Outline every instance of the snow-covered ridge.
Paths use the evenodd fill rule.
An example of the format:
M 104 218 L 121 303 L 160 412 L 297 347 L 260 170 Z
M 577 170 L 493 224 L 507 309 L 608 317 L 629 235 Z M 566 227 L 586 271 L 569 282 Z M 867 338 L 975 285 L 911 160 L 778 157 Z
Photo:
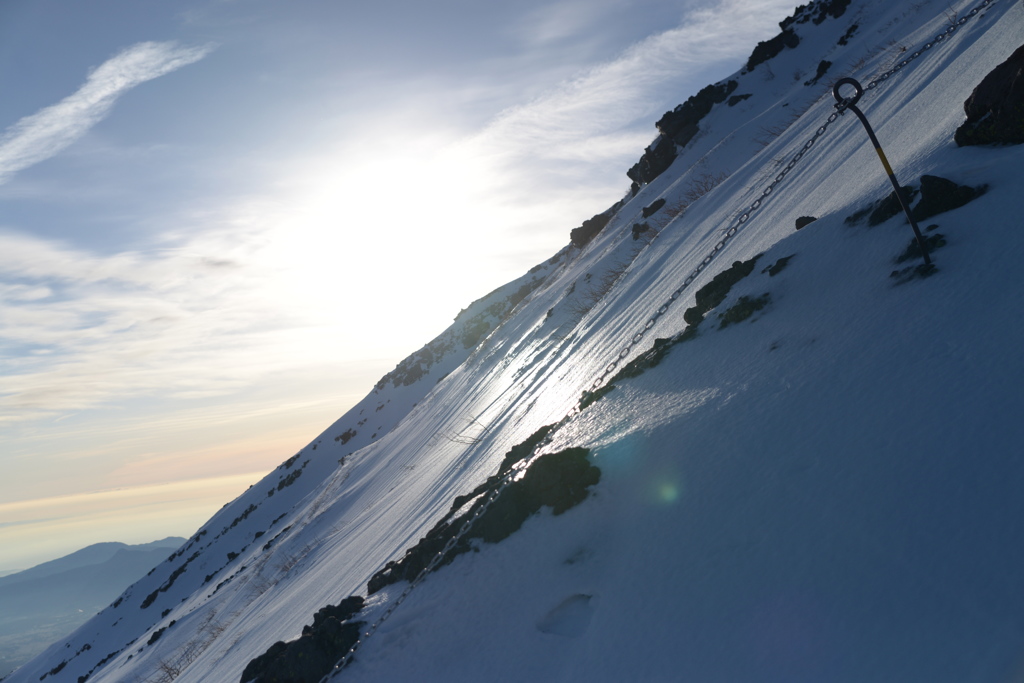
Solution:
M 995 0 L 945 41 L 867 94 L 861 102 L 904 185 L 929 174 L 988 191 L 970 203 L 932 218 L 946 245 L 936 252 L 937 275 L 898 284 L 890 275 L 911 237 L 898 215 L 874 227 L 845 219 L 888 195 L 887 181 L 858 122 L 841 116 L 629 356 L 630 361 L 659 345 L 658 361 L 626 377 L 554 433 L 545 453 L 585 447 L 602 474 L 586 501 L 559 516 L 542 512 L 501 543 L 481 545 L 427 578 L 363 647 L 338 680 L 1006 680 L 1024 641 L 1024 596 L 1015 579 L 1024 567 L 1018 527 L 1022 518 L 1019 407 L 1021 321 L 1018 267 L 1024 247 L 1017 225 L 1021 147 L 956 148 L 952 139 L 973 86 L 1019 46 L 1024 20 L 1019 3 Z M 194 538 L 100 615 L 11 677 L 10 681 L 237 681 L 249 661 L 277 641 L 296 639 L 318 610 L 354 594 L 367 597 L 362 619 L 372 622 L 395 598 L 398 584 L 368 595 L 367 580 L 418 542 L 464 496 L 496 473 L 507 451 L 578 406 L 582 394 L 671 295 L 834 109 L 828 81 L 848 74 L 869 82 L 950 23 L 948 2 L 854 1 L 836 18 L 813 3 L 786 24 L 799 43 L 725 80 L 735 82 L 665 169 L 614 206 L 607 224 L 583 246 L 571 245 L 537 269 L 470 306 L 445 333 L 395 368 L 363 401 L 273 473 L 215 515 Z M 694 322 L 695 295 L 736 262 L 751 263 L 686 339 L 676 336 Z M 797 233 L 794 221 L 804 215 L 818 219 Z

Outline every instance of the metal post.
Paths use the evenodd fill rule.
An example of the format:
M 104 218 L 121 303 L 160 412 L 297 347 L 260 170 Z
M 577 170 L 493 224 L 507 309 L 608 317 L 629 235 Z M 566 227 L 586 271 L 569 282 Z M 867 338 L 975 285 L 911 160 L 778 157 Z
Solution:
M 926 269 L 932 266 L 925 240 L 915 220 L 912 216 L 909 204 L 902 190 L 873 130 L 865 116 L 856 105 L 863 93 L 863 88 L 858 81 L 849 77 L 838 80 L 833 88 L 833 95 L 837 102 L 836 107 L 840 114 L 844 113 L 847 109 L 853 111 L 864 126 L 886 173 L 894 188 L 896 196 L 913 230 L 922 253 Z M 852 85 L 856 92 L 852 98 L 844 99 L 840 93 L 840 88 L 844 85 Z

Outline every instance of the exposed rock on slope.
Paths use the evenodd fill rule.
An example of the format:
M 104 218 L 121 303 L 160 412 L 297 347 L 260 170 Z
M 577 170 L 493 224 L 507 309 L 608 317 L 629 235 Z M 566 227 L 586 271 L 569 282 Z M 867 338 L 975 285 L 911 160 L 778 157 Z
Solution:
M 587 497 L 589 488 L 600 481 L 600 470 L 588 462 L 589 450 L 582 448 L 573 448 L 542 456 L 526 471 L 524 476 L 510 484 L 459 540 L 440 562 L 442 566 L 451 562 L 455 557 L 472 549 L 475 538 L 490 543 L 500 542 L 518 529 L 527 518 L 546 506 L 551 508 L 555 515 L 561 514 Z M 404 580 L 412 581 L 458 532 L 466 520 L 473 518 L 488 498 L 500 485 L 500 477 L 496 475 L 470 494 L 457 499 L 452 511 L 398 561 L 390 562 L 369 581 L 368 590 L 372 594 L 388 585 Z M 472 500 L 472 506 L 461 512 L 462 506 Z
M 350 596 L 337 605 L 327 605 L 314 615 L 313 624 L 304 627 L 302 635 L 297 640 L 286 643 L 280 641 L 271 646 L 266 653 L 252 660 L 242 673 L 241 683 L 256 681 L 263 683 L 302 683 L 319 681 L 352 646 L 359 637 L 363 623 L 355 619 L 365 603 L 360 596 Z
M 643 157 L 626 174 L 637 184 L 646 184 L 665 171 L 676 157 L 676 146 L 685 146 L 699 131 L 699 122 L 710 113 L 713 106 L 726 100 L 731 93 L 738 87 L 738 81 L 730 80 L 726 82 L 707 86 L 671 111 L 664 114 L 656 124 L 660 136 L 646 151 Z
M 998 66 L 984 78 L 964 103 L 967 121 L 956 130 L 955 139 L 958 146 L 989 144 L 1024 144 L 1024 44 L 1004 62 Z
M 671 111 L 665 113 L 656 124 L 659 135 L 646 149 L 640 160 L 629 169 L 627 176 L 633 181 L 633 193 L 641 186 L 651 182 L 669 168 L 677 156 L 678 149 L 687 145 L 700 131 L 699 124 L 711 111 L 715 105 L 729 100 L 730 107 L 751 96 L 747 94 L 730 97 L 739 85 L 735 79 L 708 85 Z M 851 0 L 816 0 L 808 4 L 799 6 L 793 15 L 780 22 L 781 33 L 766 41 L 759 42 L 747 60 L 745 68 L 748 72 L 779 55 L 784 49 L 797 47 L 800 43 L 800 37 L 792 27 L 810 22 L 816 25 L 823 23 L 829 17 L 838 18 L 844 14 Z M 820 78 L 828 67 L 819 66 L 819 72 L 813 82 Z
M 581 248 L 590 242 L 609 222 L 614 212 L 612 208 L 583 222 L 581 226 L 570 231 L 570 238 L 573 245 L 577 247 Z

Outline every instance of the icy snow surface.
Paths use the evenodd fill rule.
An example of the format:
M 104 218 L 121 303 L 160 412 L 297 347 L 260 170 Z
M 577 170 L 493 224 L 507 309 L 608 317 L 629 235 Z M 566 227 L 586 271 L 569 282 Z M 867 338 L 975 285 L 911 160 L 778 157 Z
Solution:
M 863 130 L 852 115 L 837 120 L 720 255 L 647 334 L 631 356 L 680 331 L 695 291 L 732 263 L 762 254 L 755 268 L 703 322 L 697 338 L 675 345 L 660 364 L 618 386 L 559 430 L 546 450 L 586 446 L 603 477 L 588 500 L 558 517 L 542 512 L 502 543 L 480 546 L 427 578 L 364 645 L 337 681 L 1008 681 L 1024 672 L 1024 430 L 1022 426 L 1021 207 L 1024 147 L 956 148 L 951 139 L 972 88 L 1019 45 L 1024 34 L 1024 6 L 998 0 L 949 39 L 865 95 L 861 103 L 904 186 L 929 173 L 990 190 L 972 203 L 929 220 L 948 243 L 933 254 L 940 272 L 900 284 L 889 276 L 912 234 L 900 216 L 872 229 L 843 220 L 891 190 Z M 736 79 L 745 102 L 717 105 L 671 168 L 622 206 L 607 227 L 582 250 L 573 247 L 470 307 L 438 341 L 416 382 L 385 382 L 301 452 L 216 515 L 182 550 L 82 628 L 10 677 L 10 682 L 46 681 L 155 681 L 175 663 L 180 682 L 238 681 L 245 664 L 276 641 L 296 638 L 318 608 L 365 591 L 367 578 L 416 542 L 464 494 L 495 472 L 507 449 L 566 414 L 598 375 L 833 110 L 827 79 L 852 74 L 865 82 L 946 27 L 947 1 L 854 0 L 841 18 L 795 26 L 803 42 Z M 742 297 L 766 294 L 770 303 L 747 320 L 720 329 L 718 316 Z M 729 178 L 669 220 L 695 180 L 722 174 Z M 647 220 L 655 230 L 632 239 L 642 209 L 661 196 L 667 207 Z M 403 587 L 400 583 L 370 597 L 365 615 L 371 621 Z M 834 64 L 817 86 L 804 86 L 823 58 Z M 796 233 L 793 221 L 806 214 L 819 220 Z M 836 42 L 855 22 L 859 27 L 845 48 Z M 790 255 L 788 266 L 772 277 L 766 268 Z

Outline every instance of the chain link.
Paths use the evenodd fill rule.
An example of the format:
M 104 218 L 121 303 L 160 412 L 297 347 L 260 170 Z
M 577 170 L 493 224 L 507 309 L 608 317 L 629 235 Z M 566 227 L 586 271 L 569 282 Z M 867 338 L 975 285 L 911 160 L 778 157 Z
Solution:
M 963 16 L 951 21 L 950 25 L 942 32 L 916 50 L 908 57 L 904 59 L 866 85 L 864 90 L 871 90 L 901 70 L 935 46 L 949 38 L 961 27 L 996 0 L 984 0 Z
M 636 332 L 619 352 L 617 356 L 605 366 L 591 384 L 590 391 L 595 390 L 602 386 L 607 378 L 643 339 L 645 335 L 681 296 L 684 290 L 688 288 L 716 257 L 762 205 L 765 201 L 785 179 L 828 128 L 842 114 L 840 109 L 831 114 L 774 178 L 771 183 L 764 188 L 761 194 L 754 202 L 735 218 L 729 228 L 725 230 L 721 238 L 695 268 L 671 294 L 668 299 L 657 308 L 641 329 Z
M 711 250 L 630 339 L 613 360 L 608 363 L 591 384 L 591 390 L 596 390 L 642 340 L 671 306 L 721 252 L 783 181 L 818 140 L 846 109 L 845 103 L 839 103 L 825 121 L 794 155 L 749 207 L 735 217 L 720 239 Z M 539 451 L 552 442 L 555 433 L 581 412 L 578 403 L 557 423 L 551 428 L 546 437 L 537 444 L 526 458 L 515 464 L 472 515 L 461 524 L 457 532 L 388 606 L 372 625 L 364 631 L 346 654 L 319 683 L 326 683 L 350 663 L 359 647 L 374 634 L 422 581 L 443 562 L 445 558 L 507 487 L 539 457 Z M 872 90 L 929 50 L 952 35 L 971 18 L 997 0 L 984 0 L 909 56 L 865 86 L 865 91 Z
M 640 330 L 634 334 L 614 359 L 607 364 L 590 385 L 590 391 L 598 389 L 643 338 L 689 285 L 698 277 L 722 250 L 727 242 L 731 240 L 792 170 L 838 117 L 845 113 L 846 103 L 836 104 L 836 109 L 816 131 L 751 205 L 737 217 L 722 238 L 670 296 L 651 316 Z M 881 82 L 894 75 L 935 45 L 953 34 L 970 19 L 997 0 L 984 0 L 937 36 L 866 86 L 865 90 L 873 89 Z

